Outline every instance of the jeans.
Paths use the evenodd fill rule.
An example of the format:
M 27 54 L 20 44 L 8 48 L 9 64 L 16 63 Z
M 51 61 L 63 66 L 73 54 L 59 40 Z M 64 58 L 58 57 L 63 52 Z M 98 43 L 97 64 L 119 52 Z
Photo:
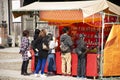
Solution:
M 34 66 L 35 64 L 35 69 L 36 69 L 38 61 L 38 52 L 36 52 L 35 55 L 35 61 Z
M 86 66 L 86 58 L 81 56 L 78 56 L 78 70 L 77 70 L 79 78 L 80 77 L 85 77 L 85 76 L 86 68 L 85 70 Z
M 44 74 L 44 71 L 46 62 L 46 58 L 42 58 L 44 59 L 38 59 L 38 61 L 35 72 L 37 75 L 41 69 L 41 74 Z
M 56 68 L 55 57 L 54 53 L 50 53 L 52 54 L 49 54 L 47 59 L 48 65 L 48 70 L 49 72 L 54 71 L 56 71 Z

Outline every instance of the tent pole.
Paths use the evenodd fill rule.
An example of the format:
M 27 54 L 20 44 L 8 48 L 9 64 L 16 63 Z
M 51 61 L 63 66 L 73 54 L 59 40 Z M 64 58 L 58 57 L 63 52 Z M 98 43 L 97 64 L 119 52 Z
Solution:
M 37 27 L 37 15 L 35 10 L 34 14 L 35 12 L 35 30 Z
M 37 16 L 39 15 L 38 12 L 39 11 L 34 11 L 33 13 L 35 26 L 35 29 L 37 29 Z
M 102 28 L 101 41 L 101 49 L 100 62 L 100 72 L 99 77 L 100 75 L 100 80 L 103 80 L 103 57 L 104 51 L 103 53 L 104 43 L 104 29 L 105 25 L 104 24 L 105 13 L 103 12 L 104 11 L 100 12 L 102 16 Z

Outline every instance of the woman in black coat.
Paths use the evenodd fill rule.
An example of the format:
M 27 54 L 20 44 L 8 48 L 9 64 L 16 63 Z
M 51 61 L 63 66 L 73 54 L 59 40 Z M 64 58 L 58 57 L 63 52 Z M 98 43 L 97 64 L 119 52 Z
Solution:
M 43 48 L 43 44 L 48 48 L 48 43 L 46 35 L 46 31 L 45 30 L 41 30 L 41 31 L 38 38 L 36 39 L 35 44 L 37 47 L 36 49 L 38 49 L 38 61 L 37 66 L 35 71 L 35 75 L 36 77 L 39 72 L 41 68 L 41 77 L 45 77 L 44 72 L 46 62 L 48 54 L 48 49 L 44 49 Z
M 39 36 L 40 30 L 39 29 L 35 29 L 33 40 L 31 43 L 32 49 L 34 50 L 35 56 L 35 62 L 34 60 L 35 70 L 37 65 L 38 59 L 38 52 L 35 50 L 37 46 L 34 44 L 36 40 Z

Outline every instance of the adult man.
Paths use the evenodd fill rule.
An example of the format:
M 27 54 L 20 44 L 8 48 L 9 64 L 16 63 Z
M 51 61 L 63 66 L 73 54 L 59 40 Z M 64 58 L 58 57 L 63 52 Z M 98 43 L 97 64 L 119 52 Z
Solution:
M 86 53 L 87 49 L 86 44 L 84 41 L 85 35 L 84 34 L 80 34 L 79 37 L 80 38 L 77 42 L 77 45 L 76 52 L 78 55 L 78 67 L 77 72 L 78 72 L 77 76 L 80 77 L 85 77 L 85 72 L 86 64 L 85 66 L 86 62 Z
M 62 31 L 63 31 L 63 33 L 60 38 L 60 43 L 62 44 L 63 43 L 67 48 L 67 50 L 65 51 L 63 51 L 61 50 L 62 55 L 61 53 L 62 63 L 62 74 L 67 75 L 71 75 L 71 48 L 73 44 L 73 43 L 70 36 L 68 35 L 69 31 L 69 29 L 66 25 L 66 27 L 64 27 Z

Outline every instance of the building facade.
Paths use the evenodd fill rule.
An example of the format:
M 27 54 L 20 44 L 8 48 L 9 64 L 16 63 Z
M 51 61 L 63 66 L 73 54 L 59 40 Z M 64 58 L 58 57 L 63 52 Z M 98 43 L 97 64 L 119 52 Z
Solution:
M 22 5 L 23 1 L 24 0 L 0 0 L 0 46 L 6 46 L 4 47 L 8 46 L 8 39 L 9 37 L 13 39 L 12 40 L 13 46 L 15 46 L 15 34 L 14 36 L 15 32 L 14 27 L 15 26 L 13 22 L 12 10 L 13 4 L 12 5 L 13 1 L 20 1 L 20 5 Z
M 32 40 L 33 39 L 34 31 L 36 28 L 36 27 L 40 29 L 43 29 L 43 27 L 47 29 L 50 32 L 52 28 L 52 32 L 54 29 L 54 26 L 53 28 L 51 27 L 49 28 L 47 27 L 51 25 L 48 25 L 48 24 L 44 22 L 40 22 L 39 19 L 38 12 L 37 15 L 34 11 L 33 14 L 23 15 L 24 16 L 20 17 L 20 20 L 18 20 L 14 19 L 13 15 L 12 14 L 12 10 L 16 8 L 18 8 L 24 5 L 25 5 L 25 4 L 24 0 L 0 0 L 0 29 L 1 27 L 0 32 L 0 47 L 1 45 L 6 47 L 7 45 L 8 47 L 8 42 L 9 40 L 7 39 L 12 39 L 12 46 L 20 46 L 21 39 L 22 35 L 22 31 L 26 29 L 30 31 L 30 40 Z M 44 23 L 46 24 L 43 24 Z M 6 25 L 3 25 L 4 24 Z
M 9 14 L 8 16 L 8 0 L 0 0 L 0 46 L 6 46 L 7 44 L 6 45 L 7 41 L 8 29 L 9 18 L 8 20 L 8 18 Z

